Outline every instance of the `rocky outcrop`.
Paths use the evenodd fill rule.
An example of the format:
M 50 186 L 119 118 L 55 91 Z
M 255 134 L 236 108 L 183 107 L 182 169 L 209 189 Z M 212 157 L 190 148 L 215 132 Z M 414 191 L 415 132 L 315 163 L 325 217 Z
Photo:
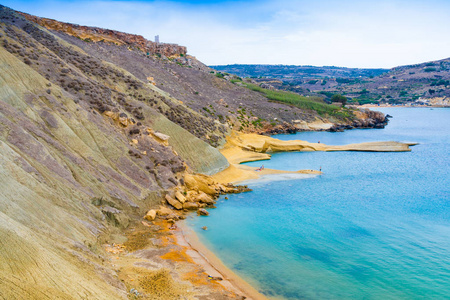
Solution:
M 202 209 L 206 207 L 214 207 L 218 197 L 222 194 L 239 193 L 251 191 L 247 186 L 243 185 L 236 186 L 231 184 L 223 184 L 216 181 L 213 177 L 201 174 L 194 174 L 186 173 L 184 176 L 185 185 L 181 187 L 177 187 L 165 196 L 166 203 L 170 207 L 162 206 L 157 210 L 151 210 L 143 217 L 145 220 L 152 221 L 158 218 L 164 220 L 185 218 L 183 216 L 184 212 Z M 203 215 L 207 215 L 203 213 L 207 210 L 201 210 Z
M 19 13 L 27 19 L 48 29 L 59 31 L 63 32 L 89 42 L 107 42 L 122 45 L 127 45 L 131 47 L 135 47 L 147 54 L 156 54 L 163 55 L 167 57 L 174 56 L 185 56 L 187 52 L 186 47 L 175 44 L 157 43 L 146 39 L 140 35 L 130 34 L 118 31 L 100 28 L 96 27 L 82 26 L 75 24 L 61 22 L 51 19 L 38 17 L 24 13 Z

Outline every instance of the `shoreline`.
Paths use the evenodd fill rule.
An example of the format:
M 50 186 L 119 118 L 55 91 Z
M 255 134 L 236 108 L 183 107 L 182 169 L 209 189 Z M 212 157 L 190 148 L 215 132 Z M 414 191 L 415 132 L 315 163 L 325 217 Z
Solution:
M 262 294 L 254 287 L 230 269 L 210 250 L 201 242 L 197 234 L 193 230 L 189 228 L 184 220 L 178 223 L 178 228 L 174 233 L 177 240 L 177 244 L 181 246 L 187 247 L 186 254 L 190 256 L 196 264 L 200 266 L 207 274 L 213 277 L 221 277 L 223 280 L 218 281 L 224 288 L 238 295 L 242 295 L 246 297 L 245 299 L 254 300 L 270 300 Z
M 355 107 L 360 108 L 449 108 L 449 106 L 441 105 L 383 105 L 369 104 L 365 104 L 363 105 L 354 105 Z M 350 106 L 352 106 L 352 104 L 347 105 Z
M 417 143 L 381 142 L 354 144 L 343 146 L 330 146 L 318 143 L 310 143 L 298 140 L 290 141 L 283 141 L 262 135 L 238 133 L 234 132 L 227 138 L 227 142 L 221 151 L 230 164 L 228 168 L 211 176 L 213 180 L 221 184 L 238 183 L 250 180 L 258 181 L 268 175 L 301 174 L 306 177 L 321 175 L 322 171 L 310 170 L 287 171 L 263 168 L 263 169 L 242 165 L 243 162 L 270 160 L 271 156 L 265 152 L 310 151 L 336 151 L 401 152 L 412 151 L 409 147 Z M 185 248 L 186 254 L 211 277 L 220 277 L 224 280 L 216 281 L 225 289 L 239 295 L 245 295 L 244 299 L 265 300 L 269 299 L 246 281 L 230 269 L 209 249 L 202 243 L 196 233 L 186 225 L 185 221 L 179 221 L 177 229 L 173 231 L 176 239 L 174 243 Z

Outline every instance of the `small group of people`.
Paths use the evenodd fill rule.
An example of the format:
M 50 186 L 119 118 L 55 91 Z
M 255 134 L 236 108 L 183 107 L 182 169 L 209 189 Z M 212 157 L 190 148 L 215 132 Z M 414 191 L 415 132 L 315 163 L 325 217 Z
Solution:
M 261 167 L 255 170 L 256 171 L 260 171 L 264 170 L 264 165 L 261 166 Z

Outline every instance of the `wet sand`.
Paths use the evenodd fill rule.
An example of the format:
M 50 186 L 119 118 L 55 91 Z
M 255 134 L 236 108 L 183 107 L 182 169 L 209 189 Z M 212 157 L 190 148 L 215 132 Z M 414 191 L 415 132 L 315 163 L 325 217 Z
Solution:
M 221 277 L 223 280 L 218 281 L 223 287 L 230 291 L 235 293 L 235 294 L 244 296 L 248 299 L 259 300 L 268 300 L 268 298 L 261 294 L 252 286 L 224 265 L 220 259 L 217 256 L 201 243 L 195 232 L 191 229 L 183 221 L 177 223 L 178 228 L 174 233 L 177 239 L 177 244 L 188 248 L 186 252 L 193 260 L 197 264 L 202 267 L 207 274 L 213 277 Z

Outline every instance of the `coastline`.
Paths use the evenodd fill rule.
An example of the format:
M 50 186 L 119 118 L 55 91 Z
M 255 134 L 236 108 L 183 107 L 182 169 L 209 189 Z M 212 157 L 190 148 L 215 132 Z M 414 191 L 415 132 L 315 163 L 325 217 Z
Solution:
M 416 143 L 382 142 L 355 144 L 343 146 L 330 146 L 318 143 L 310 143 L 298 140 L 292 141 L 283 141 L 269 137 L 255 134 L 246 134 L 234 132 L 228 137 L 227 142 L 221 151 L 230 164 L 228 168 L 211 176 L 214 181 L 220 184 L 238 183 L 250 180 L 258 180 L 268 175 L 287 174 L 301 174 L 307 177 L 321 175 L 322 171 L 310 170 L 287 171 L 263 168 L 263 169 L 242 165 L 241 162 L 270 160 L 271 156 L 265 152 L 306 151 L 363 151 L 402 152 L 411 151 L 409 147 Z M 173 231 L 175 238 L 175 244 L 184 248 L 186 253 L 204 272 L 213 277 L 220 277 L 224 280 L 216 281 L 225 289 L 237 295 L 245 295 L 244 299 L 267 300 L 268 298 L 260 293 L 251 285 L 231 270 L 210 250 L 202 243 L 194 231 L 187 226 L 184 221 L 178 221 L 177 228 Z
M 362 105 L 354 105 L 355 107 L 360 108 L 446 108 L 450 107 L 446 105 L 425 105 L 421 104 L 411 105 L 400 105 L 380 104 L 381 105 L 374 104 L 366 104 Z M 351 104 L 347 106 L 352 106 Z
M 219 282 L 224 288 L 236 294 L 245 296 L 245 299 L 254 300 L 268 300 L 268 298 L 259 292 L 250 284 L 223 264 L 223 262 L 210 250 L 201 242 L 197 234 L 185 224 L 185 220 L 176 224 L 180 225 L 174 233 L 177 240 L 177 244 L 181 246 L 187 247 L 186 254 L 190 256 L 194 262 L 202 268 L 209 275 L 213 277 L 219 277 L 223 278 Z

